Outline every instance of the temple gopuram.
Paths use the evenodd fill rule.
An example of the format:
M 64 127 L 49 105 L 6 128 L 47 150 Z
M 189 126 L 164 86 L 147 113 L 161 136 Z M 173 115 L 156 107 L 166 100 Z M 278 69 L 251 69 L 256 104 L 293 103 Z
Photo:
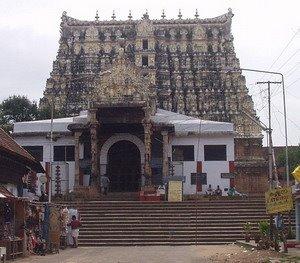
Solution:
M 117 20 L 114 13 L 111 20 L 101 20 L 98 13 L 93 21 L 85 21 L 72 18 L 64 12 L 61 19 L 59 49 L 42 98 L 40 102 L 40 107 L 47 107 L 53 103 L 55 110 L 62 112 L 75 120 L 81 111 L 89 110 L 84 123 L 65 120 L 77 146 L 75 166 L 75 185 L 79 185 L 80 161 L 79 144 L 87 145 L 91 160 L 91 178 L 95 180 L 101 169 L 101 148 L 112 134 L 134 134 L 141 139 L 145 153 L 141 157 L 143 164 L 142 169 L 148 178 L 153 172 L 156 160 L 150 158 L 158 150 L 164 176 L 168 176 L 168 165 L 175 150 L 162 150 L 172 141 L 169 137 L 176 133 L 178 122 L 190 120 L 190 125 L 200 120 L 210 123 L 233 123 L 234 156 L 228 169 L 235 172 L 234 184 L 240 192 L 258 194 L 264 192 L 267 185 L 266 164 L 262 156 L 262 130 L 247 115 L 253 118 L 258 118 L 235 52 L 231 27 L 233 14 L 230 8 L 227 13 L 214 18 L 200 18 L 197 11 L 194 18 L 184 19 L 180 11 L 177 19 L 167 19 L 163 11 L 160 19 L 151 19 L 147 12 L 138 20 L 133 19 L 130 12 L 127 20 Z M 161 120 L 157 123 L 157 118 L 163 111 L 166 115 L 166 121 Z M 155 139 L 163 142 L 163 146 L 155 147 Z M 177 122 L 170 117 L 172 113 L 179 116 Z M 14 130 L 15 136 L 21 136 L 22 130 Z M 192 129 L 189 135 L 201 134 Z M 220 129 L 219 135 L 228 131 Z M 194 158 L 193 162 L 201 159 Z

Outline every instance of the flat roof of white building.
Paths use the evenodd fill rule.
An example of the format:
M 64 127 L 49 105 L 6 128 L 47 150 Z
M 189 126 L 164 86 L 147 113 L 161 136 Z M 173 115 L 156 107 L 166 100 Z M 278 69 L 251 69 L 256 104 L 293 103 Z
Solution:
M 170 124 L 174 125 L 175 130 L 175 134 L 179 135 L 192 134 L 220 133 L 234 133 L 234 128 L 233 123 L 211 121 L 207 120 L 203 120 L 193 117 L 177 113 L 160 109 L 158 109 L 155 115 L 151 117 L 154 123 L 160 124 Z
M 234 133 L 234 128 L 232 123 L 211 121 L 207 120 L 203 120 L 196 118 L 173 112 L 160 109 L 158 109 L 155 115 L 151 117 L 152 121 L 157 124 L 169 124 L 174 125 L 176 135 L 204 134 L 212 134 L 216 133 L 229 134 Z M 33 133 L 45 133 L 50 132 L 51 126 L 51 118 L 46 120 L 29 121 L 23 122 L 18 122 L 14 123 L 13 134 L 20 134 L 24 133 L 28 134 Z M 53 119 L 53 132 L 69 132 L 68 125 L 74 123 L 80 123 L 84 124 L 89 122 L 89 117 L 87 111 L 83 111 L 77 116 L 73 117 L 61 118 Z

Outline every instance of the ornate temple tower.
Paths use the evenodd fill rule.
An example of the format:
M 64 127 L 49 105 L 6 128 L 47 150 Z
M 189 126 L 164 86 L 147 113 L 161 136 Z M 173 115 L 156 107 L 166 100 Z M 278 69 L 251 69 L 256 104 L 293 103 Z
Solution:
M 177 19 L 166 19 L 164 11 L 160 20 L 150 20 L 148 13 L 144 14 L 140 20 L 133 20 L 130 13 L 126 21 L 117 20 L 114 14 L 111 21 L 100 21 L 97 13 L 94 21 L 83 21 L 69 17 L 65 11 L 62 16 L 60 44 L 56 60 L 53 63 L 53 69 L 47 82 L 44 96 L 41 100 L 41 107 L 45 107 L 53 97 L 56 109 L 64 111 L 69 115 L 78 114 L 80 110 L 88 108 L 89 99 L 94 89 L 94 79 L 104 74 L 106 69 L 117 59 L 118 50 L 122 47 L 128 60 L 134 63 L 141 68 L 143 76 L 148 78 L 150 82 L 155 88 L 157 96 L 157 107 L 203 119 L 235 123 L 236 139 L 236 170 L 238 174 L 236 184 L 242 191 L 245 184 L 253 183 L 254 188 L 263 188 L 265 182 L 263 176 L 266 167 L 261 154 L 262 138 L 261 129 L 242 113 L 245 111 L 254 118 L 257 118 L 252 99 L 245 84 L 245 79 L 240 69 L 239 61 L 234 50 L 231 28 L 233 14 L 230 8 L 226 14 L 214 18 L 200 19 L 197 12 L 194 19 L 183 19 L 180 11 Z

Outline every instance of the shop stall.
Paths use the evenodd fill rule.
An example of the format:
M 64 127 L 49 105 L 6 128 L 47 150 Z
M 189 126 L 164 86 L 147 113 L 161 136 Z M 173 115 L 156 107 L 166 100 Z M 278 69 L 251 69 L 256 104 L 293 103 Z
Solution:
M 0 191 L 0 247 L 6 247 L 7 259 L 12 259 L 23 256 L 36 255 L 44 255 L 47 253 L 58 253 L 60 248 L 66 248 L 68 244 L 67 239 L 68 230 L 67 225 L 69 221 L 69 210 L 61 205 L 38 202 L 30 201 L 26 198 L 19 198 L 14 196 L 3 187 Z
M 5 247 L 6 251 L 7 259 L 12 259 L 26 254 L 26 244 L 24 227 L 25 217 L 25 209 L 27 201 L 22 198 L 18 198 L 14 196 L 8 191 L 4 187 L 0 187 L 0 242 L 0 247 Z

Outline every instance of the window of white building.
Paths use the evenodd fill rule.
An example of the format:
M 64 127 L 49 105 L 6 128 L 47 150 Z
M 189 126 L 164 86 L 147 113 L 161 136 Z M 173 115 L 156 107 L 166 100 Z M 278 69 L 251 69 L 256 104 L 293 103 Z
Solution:
M 43 146 L 22 146 L 25 150 L 29 152 L 35 159 L 41 162 L 43 161 Z
M 54 161 L 74 161 L 75 159 L 75 147 L 73 146 L 54 146 Z
M 227 159 L 226 149 L 226 145 L 204 145 L 204 160 L 207 161 L 226 161 Z
M 175 161 L 194 161 L 194 146 L 192 145 L 175 145 L 173 146 L 172 147 L 172 160 Z

